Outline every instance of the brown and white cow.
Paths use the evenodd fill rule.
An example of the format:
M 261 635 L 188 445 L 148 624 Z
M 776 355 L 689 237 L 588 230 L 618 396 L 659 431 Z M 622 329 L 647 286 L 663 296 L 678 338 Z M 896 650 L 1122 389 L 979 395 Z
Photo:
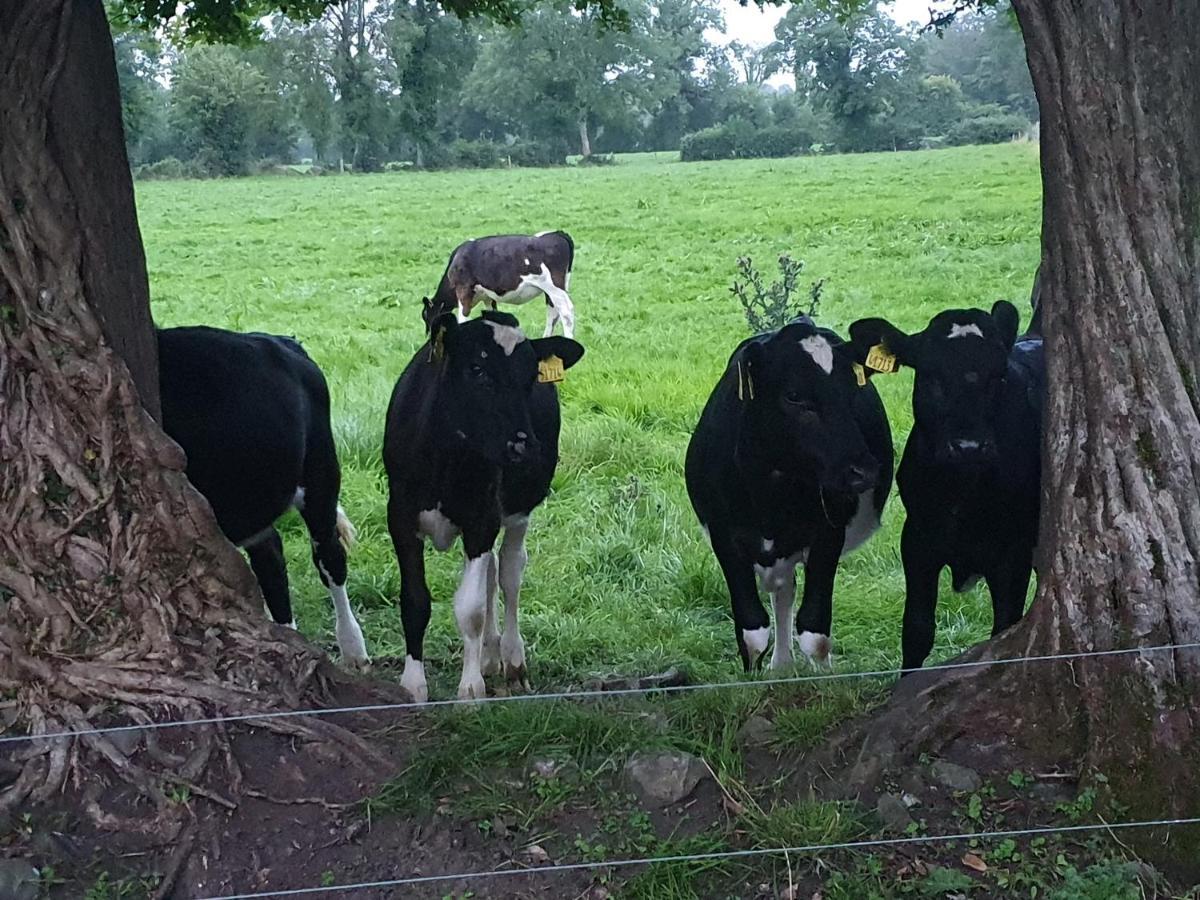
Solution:
M 574 250 L 572 238 L 561 230 L 531 235 L 501 235 L 482 237 L 464 242 L 454 250 L 433 298 L 423 298 L 423 316 L 427 329 L 444 313 L 454 311 L 461 323 L 468 318 L 474 306 L 483 302 L 495 310 L 498 303 L 523 304 L 540 295 L 545 297 L 548 309 L 544 337 L 552 334 L 556 323 L 561 322 L 565 337 L 574 337 L 574 308 L 568 293 Z

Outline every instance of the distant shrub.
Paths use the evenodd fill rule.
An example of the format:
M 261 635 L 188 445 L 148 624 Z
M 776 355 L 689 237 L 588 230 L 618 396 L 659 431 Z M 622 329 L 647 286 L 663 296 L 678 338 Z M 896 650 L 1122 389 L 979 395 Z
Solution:
M 1030 123 L 1020 115 L 1008 113 L 994 113 L 987 115 L 968 118 L 958 123 L 950 130 L 945 142 L 952 145 L 990 144 L 1008 142 L 1016 136 L 1024 134 L 1030 127 Z
M 779 125 L 757 128 L 744 119 L 732 119 L 726 123 L 686 135 L 682 138 L 680 154 L 683 161 L 692 161 L 743 158 L 773 158 L 800 155 L 812 151 L 815 137 L 810 130 L 798 125 Z
M 410 161 L 404 160 L 402 161 L 390 161 L 384 164 L 383 170 L 389 173 L 402 172 L 412 169 L 415 165 Z
M 588 156 L 582 157 L 578 160 L 578 165 L 589 166 L 605 166 L 615 164 L 616 160 L 614 154 L 596 154 L 594 153 Z
M 681 161 L 707 161 L 733 158 L 736 152 L 733 134 L 724 126 L 715 126 L 682 136 L 680 148 Z
M 167 180 L 205 177 L 207 173 L 197 164 L 191 161 L 185 162 L 173 157 L 167 157 L 152 163 L 146 164 L 136 167 L 133 171 L 134 178 L 138 180 Z
M 541 141 L 517 141 L 503 149 L 512 166 L 527 167 L 541 167 L 562 166 L 566 164 L 566 148 L 560 143 Z
M 505 155 L 502 147 L 494 142 L 486 140 L 468 140 L 460 139 L 453 142 L 450 146 L 450 159 L 452 167 L 467 168 L 491 168 L 500 166 Z

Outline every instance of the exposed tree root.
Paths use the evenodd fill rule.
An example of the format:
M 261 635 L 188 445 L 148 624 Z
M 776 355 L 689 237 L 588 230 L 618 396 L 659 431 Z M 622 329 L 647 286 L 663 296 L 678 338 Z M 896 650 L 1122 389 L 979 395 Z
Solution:
M 211 510 L 185 479 L 183 454 L 147 414 L 125 364 L 106 338 L 94 267 L 139 240 L 112 222 L 135 223 L 131 183 L 115 193 L 128 208 L 108 221 L 92 221 L 86 185 L 95 161 L 78 152 L 86 146 L 116 154 L 111 177 L 126 177 L 110 40 L 99 0 L 19 0 L 0 9 L 0 82 L 18 89 L 0 91 L 0 466 L 0 694 L 15 730 L 36 739 L 1 750 L 20 771 L 0 793 L 0 814 L 48 800 L 69 787 L 85 789 L 88 815 L 105 827 L 140 827 L 126 812 L 106 809 L 105 788 L 126 785 L 151 809 L 140 826 L 161 833 L 179 833 L 170 793 L 182 787 L 227 809 L 234 806 L 244 783 L 225 729 L 211 725 L 123 734 L 84 733 L 107 725 L 222 716 L 319 706 L 328 696 L 330 670 L 324 655 L 293 633 L 265 622 L 259 590 L 246 563 L 218 531 Z M 258 720 L 253 727 L 332 745 L 355 763 L 381 762 L 364 741 L 329 721 L 295 718 Z M 62 106 L 81 102 L 92 111 L 93 121 L 75 122 Z M 76 738 L 35 738 L 61 731 L 82 732 Z M 216 767 L 224 769 L 220 782 L 207 776 Z M 92 87 L 104 97 L 81 101 Z

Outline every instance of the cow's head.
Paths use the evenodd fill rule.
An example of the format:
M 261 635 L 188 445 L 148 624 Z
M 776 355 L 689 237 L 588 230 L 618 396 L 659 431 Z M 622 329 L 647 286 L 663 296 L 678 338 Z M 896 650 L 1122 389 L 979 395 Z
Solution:
M 860 388 L 854 369 L 854 358 L 849 346 L 830 332 L 818 329 L 809 319 L 792 322 L 771 335 L 758 337 L 743 346 L 735 359 L 739 393 L 745 410 L 740 451 L 752 453 L 772 468 L 784 472 L 800 470 L 812 474 L 821 490 L 860 493 L 876 483 L 880 463 L 872 456 L 853 412 Z
M 443 314 L 434 321 L 427 353 L 433 363 L 442 367 L 439 406 L 450 435 L 492 463 L 500 465 L 537 461 L 541 447 L 531 422 L 530 401 L 539 377 L 539 363 L 556 356 L 565 370 L 581 359 L 585 349 L 573 340 L 558 336 L 528 340 L 513 315 L 486 311 L 480 317 L 458 324 L 453 313 Z
M 881 318 L 862 319 L 851 326 L 851 340 L 860 359 L 864 359 L 870 348 L 880 345 L 901 364 L 915 370 L 913 401 L 915 428 L 920 430 L 938 461 L 949 464 L 986 465 L 997 459 L 995 421 L 1007 368 L 1007 360 L 1018 333 L 1018 312 L 1008 301 L 997 301 L 989 312 L 977 309 L 946 310 L 936 315 L 922 332 L 907 334 Z
M 423 295 L 422 300 L 422 317 L 427 333 L 431 333 L 434 324 L 437 319 L 445 313 L 453 310 L 445 308 L 445 304 L 438 301 L 436 297 L 434 299 Z

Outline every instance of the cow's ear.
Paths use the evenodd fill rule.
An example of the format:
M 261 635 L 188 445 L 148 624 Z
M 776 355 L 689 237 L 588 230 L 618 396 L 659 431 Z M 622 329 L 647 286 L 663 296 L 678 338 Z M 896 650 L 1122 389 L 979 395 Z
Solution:
M 530 340 L 531 344 L 539 361 L 555 356 L 562 360 L 562 366 L 564 370 L 570 368 L 581 359 L 584 354 L 584 347 L 572 339 L 560 336 L 552 336 Z
M 856 321 L 850 327 L 850 344 L 855 362 L 863 365 L 868 375 L 880 372 L 890 373 L 896 371 L 898 364 L 916 368 L 920 336 L 907 334 L 883 318 L 869 318 Z
M 1015 342 L 1019 326 L 1019 314 L 1016 308 L 1011 302 L 1004 300 L 998 300 L 993 304 L 991 315 L 997 327 L 1002 342 L 1006 350 L 1011 350 Z

